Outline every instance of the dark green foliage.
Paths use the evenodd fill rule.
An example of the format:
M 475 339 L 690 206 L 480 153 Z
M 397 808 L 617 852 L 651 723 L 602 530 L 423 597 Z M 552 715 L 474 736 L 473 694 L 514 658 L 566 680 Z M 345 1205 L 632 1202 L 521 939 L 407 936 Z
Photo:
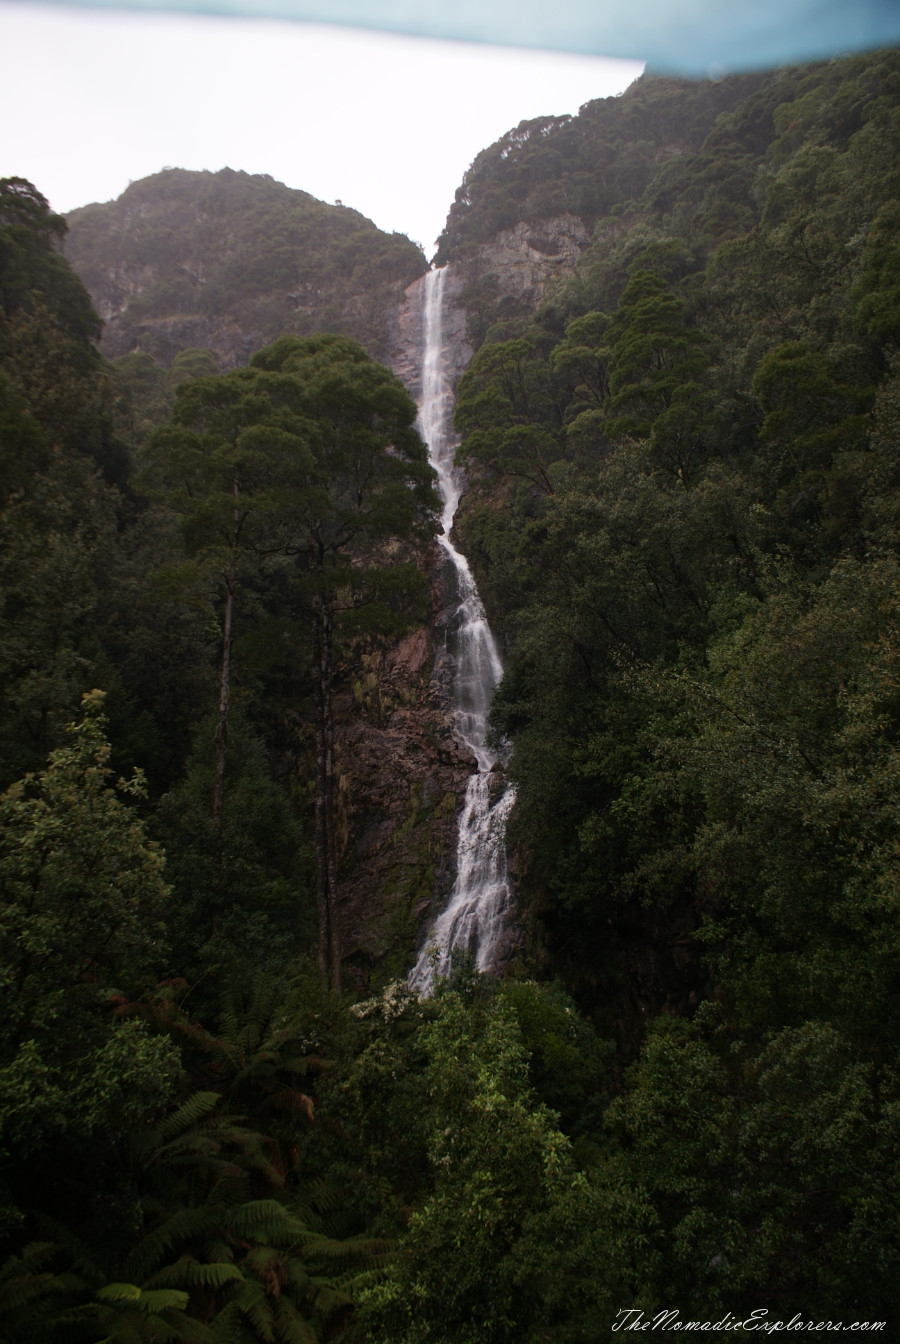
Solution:
M 551 371 L 536 339 L 530 335 L 485 345 L 460 380 L 455 419 L 456 427 L 466 435 L 465 456 L 490 468 L 496 475 L 519 478 L 544 494 L 553 494 L 552 467 L 560 456 Z
M 428 1006 L 394 986 L 383 996 L 353 1010 L 368 1023 L 368 1041 L 358 1055 L 350 1079 L 365 1172 L 370 1182 L 385 1173 L 396 1130 L 378 1126 L 387 1117 L 405 1133 L 400 1192 L 415 1205 L 399 1253 L 383 1281 L 364 1295 L 363 1310 L 364 1337 L 402 1341 L 586 1340 L 609 1311 L 614 1269 L 596 1257 L 600 1199 L 575 1169 L 569 1142 L 530 1086 L 527 1041 L 544 1066 L 573 1067 L 582 1080 L 598 1067 L 587 1051 L 583 1057 L 574 1043 L 579 1033 L 559 1029 L 558 1005 L 536 985 L 500 995 L 462 969 Z M 519 1033 L 518 1013 L 528 1025 Z
M 422 601 L 424 580 L 412 557 L 431 535 L 436 502 L 426 450 L 414 428 L 415 406 L 397 379 L 348 337 L 283 337 L 254 356 L 249 368 L 209 378 L 186 377 L 178 388 L 173 425 L 158 429 L 147 443 L 143 481 L 180 519 L 186 548 L 220 594 L 221 652 L 212 813 L 214 832 L 221 829 L 224 817 L 235 622 L 240 621 L 248 571 L 254 570 L 260 589 L 274 568 L 291 617 L 308 621 L 312 647 L 308 670 L 314 693 L 315 780 L 314 785 L 315 847 L 320 969 L 339 990 L 341 971 L 340 935 L 336 917 L 336 850 L 333 815 L 333 659 L 338 623 L 362 636 L 398 634 L 406 627 L 410 606 Z M 384 546 L 404 549 L 388 559 Z M 213 863 L 224 872 L 224 852 Z
M 896 807 L 897 393 L 894 253 L 900 84 L 897 53 L 765 76 L 684 153 L 658 158 L 635 192 L 601 221 L 575 272 L 534 315 L 481 331 L 481 346 L 461 384 L 457 422 L 472 480 L 457 527 L 511 655 L 494 707 L 495 727 L 515 741 L 510 769 L 519 790 L 513 822 L 533 965 L 553 971 L 631 1067 L 603 1118 L 605 1080 L 584 1084 L 585 1130 L 570 1122 L 603 1225 L 584 1212 L 584 1246 L 596 1235 L 621 1303 L 652 1313 L 678 1302 L 683 1317 L 747 1313 L 763 1302 L 782 1318 L 889 1319 L 898 1310 L 896 1253 L 886 1230 L 897 1221 L 896 1113 L 897 1005 Z M 501 159 L 489 151 L 473 169 L 471 200 L 452 245 L 461 261 L 483 219 L 476 186 L 516 199 L 526 220 L 541 218 L 540 174 L 559 182 L 579 160 L 567 137 L 584 130 L 580 118 L 531 131 Z M 534 1080 L 565 1116 L 571 1101 L 543 1067 L 544 1033 L 527 1034 Z M 572 1078 L 592 1055 L 580 1041 Z M 525 194 L 520 168 L 527 159 L 535 173 Z
M 609 350 L 609 399 L 605 406 L 608 435 L 648 439 L 665 412 L 670 412 L 661 434 L 670 437 L 674 428 L 671 412 L 676 401 L 683 404 L 696 389 L 695 380 L 707 363 L 703 349 L 708 340 L 700 330 L 688 326 L 684 302 L 667 291 L 666 283 L 650 271 L 638 270 L 630 278 L 604 336 Z
M 159 727 L 164 710 L 171 712 L 174 731 L 193 711 L 191 692 L 202 679 L 205 650 L 198 648 L 171 605 L 149 591 L 146 574 L 158 560 L 163 528 L 136 519 L 126 485 L 127 455 L 110 427 L 107 375 L 93 343 L 101 330 L 87 293 L 60 252 L 65 226 L 30 185 L 17 179 L 0 184 L 0 281 L 4 295 L 0 318 L 0 686 L 3 698 L 0 726 L 4 784 L 41 765 L 76 712 L 82 692 L 98 684 L 110 689 L 109 707 L 125 767 L 135 759 L 151 770 L 151 786 L 164 785 L 183 758 L 183 747 L 160 741 Z M 162 688 L 158 673 L 167 661 L 179 663 L 179 679 Z M 168 606 L 148 640 L 152 617 Z
M 12 786 L 0 801 L 0 890 L 2 894 L 0 957 L 3 1018 L 0 1138 L 6 1153 L 31 1154 L 67 1135 L 76 1143 L 96 1132 L 119 1136 L 145 1107 L 167 1098 L 177 1076 L 179 1059 L 165 1040 L 148 1036 L 137 1023 L 113 1024 L 105 1007 L 111 993 L 124 984 L 136 984 L 162 964 L 165 907 L 170 892 L 163 879 L 164 858 L 127 799 L 142 795 L 141 777 L 112 786 L 108 746 L 103 736 L 102 693 L 85 696 L 84 718 L 70 729 L 70 744 L 52 753 L 47 769 Z M 35 1193 L 22 1188 L 20 1171 L 15 1199 L 28 1208 Z M 6 1219 L 15 1218 L 15 1202 L 4 1212 Z
M 716 1319 L 729 1310 L 740 1320 L 765 1302 L 771 1316 L 841 1320 L 890 1319 L 896 1311 L 897 1254 L 887 1230 L 897 1217 L 896 1112 L 895 1082 L 890 1072 L 879 1074 L 856 1058 L 847 1041 L 827 1023 L 813 1020 L 781 1031 L 761 1049 L 751 1052 L 711 1010 L 693 1024 L 663 1019 L 655 1026 L 631 1075 L 628 1093 L 611 1108 L 609 1119 L 624 1141 L 601 1179 L 629 1184 L 640 1209 L 644 1240 L 635 1274 L 635 1299 L 651 1311 L 678 1302 L 684 1315 Z
M 178 386 L 187 379 L 209 377 L 219 372 L 219 361 L 211 350 L 187 348 L 179 351 L 168 370 L 155 362 L 152 356 L 142 351 L 122 355 L 112 361 L 113 381 L 116 398 L 114 409 L 116 423 L 122 436 L 138 448 L 153 431 L 167 422 L 171 416 Z
M 54 306 L 61 332 L 87 355 L 100 335 L 101 325 L 85 289 L 60 253 L 67 230 L 65 219 L 51 213 L 46 199 L 28 182 L 18 177 L 0 180 L 0 304 L 6 321 L 34 310 L 36 306 Z
M 99 651 L 95 617 L 102 574 L 109 564 L 115 536 L 115 499 L 80 462 L 56 461 L 52 475 L 32 477 L 27 491 L 17 493 L 0 515 L 0 572 L 3 592 L 0 676 L 4 701 L 0 735 L 6 784 L 27 769 L 36 768 L 60 739 L 65 724 L 73 715 L 81 694 L 96 677 L 96 661 Z
M 96 239 L 125 204 L 147 207 L 124 250 L 156 277 L 137 300 L 170 334 L 122 356 L 111 400 L 47 205 L 25 184 L 6 184 L 0 406 L 3 749 L 10 783 L 0 815 L 2 1249 L 0 1332 L 14 1341 L 369 1341 L 373 1344 L 596 1344 L 624 1306 L 712 1321 L 727 1314 L 894 1322 L 898 1299 L 898 743 L 900 739 L 900 385 L 896 355 L 899 57 L 881 54 L 707 85 L 644 78 L 624 97 L 518 128 L 473 164 L 443 243 L 458 258 L 497 229 L 572 211 L 597 229 L 576 270 L 534 313 L 473 266 L 467 293 L 477 354 L 459 386 L 457 420 L 470 481 L 457 529 L 509 653 L 494 724 L 513 740 L 516 868 L 528 942 L 517 977 L 487 981 L 463 958 L 429 1002 L 398 984 L 348 1010 L 332 941 L 327 992 L 316 973 L 312 886 L 328 919 L 335 820 L 306 800 L 328 798 L 329 697 L 364 650 L 398 633 L 423 596 L 418 554 L 430 535 L 430 478 L 405 392 L 346 335 L 305 337 L 303 322 L 329 322 L 326 301 L 240 371 L 219 372 L 247 352 L 202 350 L 223 311 L 209 271 L 177 271 L 188 242 L 198 258 L 228 217 L 244 219 L 221 263 L 241 314 L 280 332 L 302 252 L 290 230 L 303 214 L 346 333 L 366 312 L 344 301 L 374 262 L 359 220 L 243 175 L 162 174 L 86 220 Z M 233 697 L 221 816 L 214 816 L 214 661 L 229 646 Z M 151 507 L 109 470 L 107 405 L 121 434 L 140 448 Z M 106 685 L 115 756 L 99 731 L 97 696 L 67 748 L 59 734 L 89 684 Z M 149 767 L 152 796 L 110 778 L 117 761 Z M 389 249 L 369 316 L 404 276 L 390 272 Z M 159 232 L 167 210 L 182 237 Z
M 207 719 L 200 727 L 198 747 L 188 760 L 185 778 L 160 800 L 152 825 L 168 856 L 167 877 L 173 888 L 173 908 L 169 923 L 172 967 L 191 982 L 200 982 L 193 1001 L 195 1013 L 216 989 L 223 975 L 255 977 L 279 967 L 286 971 L 295 962 L 298 948 L 314 944 L 313 857 L 284 789 L 274 781 L 262 745 L 239 720 L 231 728 L 226 783 L 228 803 L 220 828 L 215 827 L 212 814 L 214 721 Z M 202 979 L 213 966 L 217 970 L 209 987 Z
M 52 214 L 44 197 L 26 180 L 15 178 L 0 180 L 0 406 L 9 405 L 11 411 L 0 411 L 0 504 L 11 483 L 23 487 L 34 470 L 46 465 L 48 451 L 84 455 L 102 468 L 107 478 L 121 484 L 127 469 L 124 449 L 113 435 L 107 414 L 109 395 L 96 344 L 102 327 L 84 287 L 61 252 L 67 228 L 63 218 Z M 23 434 L 26 455 L 23 463 L 19 439 Z
M 832 566 L 864 561 L 873 538 L 892 549 L 898 536 L 890 504 L 896 416 L 876 446 L 870 413 L 890 355 L 890 230 L 900 84 L 895 53 L 767 76 L 747 87 L 686 152 L 667 159 L 615 219 L 601 220 L 574 276 L 555 292 L 529 326 L 490 332 L 459 387 L 460 454 L 475 470 L 457 525 L 494 619 L 515 646 L 496 704 L 496 726 L 516 739 L 512 768 L 520 788 L 514 828 L 530 854 L 523 889 L 534 903 L 536 932 L 579 995 L 617 1035 L 663 1004 L 682 1009 L 711 986 L 695 931 L 732 869 L 725 860 L 715 879 L 694 845 L 711 832 L 719 793 L 701 772 L 673 767 L 706 729 L 679 676 L 721 698 L 746 652 L 718 655 L 753 612 L 776 611 L 791 556 L 796 580 L 814 609 Z M 846 880 L 833 833 L 812 839 L 810 799 L 791 795 L 811 843 L 793 855 L 800 831 L 771 854 L 794 901 L 800 872 L 816 888 L 802 921 L 822 894 L 821 873 Z M 493 164 L 496 182 L 518 192 L 526 157 L 539 181 L 544 144 L 572 164 L 577 156 L 565 136 L 587 135 L 587 109 L 570 124 L 554 124 Z M 748 848 L 746 872 L 761 875 L 757 846 L 793 813 L 781 801 Z M 674 85 L 645 80 L 621 100 L 623 117 L 630 97 L 675 98 Z M 857 672 L 839 653 L 829 696 L 845 695 Z M 708 753 L 721 752 L 742 779 L 747 759 L 718 737 Z M 876 571 L 864 565 L 852 580 L 854 613 Z M 866 637 L 848 617 L 855 643 L 884 637 L 887 608 Z M 775 933 L 769 912 L 758 935 L 766 946 Z M 692 103 L 686 98 L 673 119 L 674 133 Z M 784 953 L 796 981 L 798 950 Z
M 592 225 L 616 206 L 639 197 L 653 176 L 659 158 L 699 149 L 718 116 L 735 107 L 757 87 L 760 76 L 743 76 L 707 83 L 645 77 L 635 82 L 623 96 L 586 103 L 577 117 L 545 117 L 522 123 L 477 157 L 457 192 L 438 251 L 438 264 L 456 258 L 467 245 L 487 242 L 498 230 L 511 228 L 522 219 L 535 220 L 572 212 Z
M 309 1340 L 342 1335 L 352 1310 L 348 1280 L 380 1263 L 385 1247 L 340 1235 L 365 1229 L 323 1183 L 300 1192 L 298 1140 L 313 1121 L 317 996 L 290 987 L 299 958 L 314 945 L 309 848 L 282 779 L 296 767 L 283 740 L 285 696 L 305 710 L 310 668 L 303 570 L 285 550 L 293 506 L 305 489 L 313 516 L 334 490 L 326 547 L 354 545 L 331 579 L 353 597 L 347 646 L 401 627 L 410 601 L 422 600 L 412 525 L 430 500 L 430 478 L 406 393 L 351 340 L 289 341 L 276 368 L 218 380 L 210 351 L 184 351 L 166 372 L 139 354 L 123 362 L 115 416 L 136 446 L 180 394 L 181 422 L 207 417 L 205 441 L 241 479 L 254 513 L 236 645 L 237 715 L 227 781 L 233 806 L 220 827 L 212 827 L 208 721 L 217 641 L 214 584 L 199 562 L 221 547 L 218 504 L 214 462 L 196 450 L 168 460 L 175 500 L 205 484 L 187 555 L 173 513 L 134 496 L 125 481 L 103 483 L 107 389 L 93 340 L 100 330 L 84 291 L 58 252 L 63 228 L 32 189 L 13 183 L 3 263 L 2 388 L 2 736 L 7 782 L 40 762 L 61 737 L 86 684 L 105 682 L 116 740 L 115 760 L 149 766 L 153 800 L 135 776 L 127 806 L 110 783 L 111 749 L 100 731 L 101 692 L 92 692 L 72 747 L 56 747 L 48 767 L 11 786 L 2 810 L 0 982 L 7 998 L 0 1078 L 3 1249 L 8 1258 L 0 1298 L 3 1337 L 138 1340 Z M 338 498 L 342 448 L 354 458 L 381 453 L 386 465 L 364 494 L 353 481 Z M 380 570 L 376 551 L 399 528 L 404 532 L 405 562 Z M 304 435 L 297 476 L 283 450 L 297 424 Z M 152 806 L 152 828 L 170 847 L 170 883 L 163 881 L 164 852 L 144 830 Z M 214 1036 L 220 996 L 230 986 L 225 1037 Z M 81 332 L 71 318 L 72 294 L 91 319 Z M 283 366 L 306 356 L 304 381 Z M 161 994 L 146 989 L 163 973 L 171 978 Z M 343 570 L 362 560 L 357 583 Z M 385 455 L 390 440 L 408 459 Z M 418 504 L 406 504 L 414 475 Z

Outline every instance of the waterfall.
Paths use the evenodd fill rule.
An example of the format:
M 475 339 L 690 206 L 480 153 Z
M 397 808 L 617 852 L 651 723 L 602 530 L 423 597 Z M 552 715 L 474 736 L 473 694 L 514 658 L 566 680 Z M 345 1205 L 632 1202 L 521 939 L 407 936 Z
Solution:
M 502 665 L 468 562 L 452 543 L 450 534 L 462 489 L 462 475 L 453 463 L 456 444 L 452 431 L 453 394 L 445 368 L 443 332 L 444 294 L 447 267 L 427 273 L 422 288 L 424 336 L 418 425 L 438 477 L 438 488 L 442 503 L 442 532 L 437 539 L 455 570 L 457 602 L 449 626 L 450 651 L 454 655 L 453 720 L 456 734 L 477 760 L 477 772 L 470 778 L 459 823 L 456 880 L 447 906 L 433 926 L 409 976 L 410 986 L 422 993 L 430 992 L 434 975 L 447 975 L 453 950 L 464 949 L 474 953 L 478 970 L 493 969 L 510 901 L 505 840 L 506 824 L 515 797 L 513 788 L 503 786 L 497 798 L 496 754 L 486 746 L 487 718 L 493 693 L 502 675 Z

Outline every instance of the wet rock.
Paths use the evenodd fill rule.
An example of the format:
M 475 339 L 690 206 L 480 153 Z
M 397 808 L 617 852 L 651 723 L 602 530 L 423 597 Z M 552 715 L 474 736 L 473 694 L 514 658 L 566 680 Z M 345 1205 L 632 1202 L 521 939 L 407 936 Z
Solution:
M 581 219 L 575 215 L 565 214 L 532 224 L 522 221 L 513 228 L 498 232 L 490 242 L 470 248 L 457 267 L 460 277 L 470 282 L 490 275 L 496 278 L 500 294 L 524 300 L 532 306 L 538 303 L 550 283 L 573 271 L 582 252 L 590 240 L 589 231 Z
M 344 838 L 340 862 L 340 904 L 345 957 L 368 977 L 383 980 L 403 975 L 409 968 L 421 925 L 431 910 L 445 904 L 453 887 L 457 821 L 474 761 L 456 745 L 445 711 L 433 702 L 427 669 L 434 656 L 430 633 L 418 631 L 385 656 L 381 673 L 382 710 L 401 689 L 409 703 L 394 704 L 380 722 L 351 709 L 336 726 L 335 755 L 339 781 L 337 829 Z

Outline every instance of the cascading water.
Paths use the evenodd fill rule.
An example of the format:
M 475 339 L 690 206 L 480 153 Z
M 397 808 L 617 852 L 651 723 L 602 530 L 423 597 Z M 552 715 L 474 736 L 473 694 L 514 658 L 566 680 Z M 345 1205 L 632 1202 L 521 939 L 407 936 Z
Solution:
M 443 318 L 446 268 L 428 272 L 422 287 L 424 330 L 419 427 L 438 477 L 438 490 L 443 503 L 439 541 L 454 568 L 458 602 L 448 630 L 455 661 L 453 684 L 453 717 L 456 734 L 476 758 L 478 769 L 469 782 L 459 824 L 456 881 L 447 907 L 434 924 L 409 978 L 410 986 L 421 993 L 429 993 L 435 976 L 448 974 L 453 950 L 473 952 L 478 970 L 491 970 L 506 922 L 509 899 L 505 837 L 507 820 L 516 795 L 510 786 L 497 797 L 495 766 L 498 757 L 486 746 L 487 718 L 493 693 L 501 677 L 502 666 L 468 562 L 449 539 L 462 488 L 461 475 L 454 465 L 455 440 L 452 433 L 453 394 L 444 366 Z

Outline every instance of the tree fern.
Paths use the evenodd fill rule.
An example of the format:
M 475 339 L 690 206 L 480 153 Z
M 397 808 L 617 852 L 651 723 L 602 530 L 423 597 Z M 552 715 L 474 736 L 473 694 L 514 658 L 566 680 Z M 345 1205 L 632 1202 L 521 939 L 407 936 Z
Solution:
M 231 1225 L 239 1235 L 252 1236 L 262 1241 L 273 1240 L 279 1244 L 306 1244 L 317 1238 L 302 1222 L 296 1218 L 280 1203 L 273 1199 L 250 1201 L 232 1211 L 230 1217 Z
M 71 1282 L 46 1268 L 60 1248 L 50 1242 L 35 1242 L 24 1247 L 20 1254 L 10 1257 L 0 1268 L 0 1337 L 9 1344 L 29 1344 L 38 1337 L 42 1325 L 48 1318 L 47 1309 L 71 1288 Z
M 230 1302 L 217 1314 L 210 1327 L 210 1338 L 213 1344 L 241 1344 L 243 1329 L 243 1319 L 239 1308 L 236 1302 Z
M 182 1136 L 197 1125 L 200 1120 L 213 1112 L 220 1099 L 216 1092 L 196 1092 L 175 1111 L 161 1122 L 155 1132 L 159 1137 L 160 1144 L 166 1144 Z
M 236 1300 L 240 1310 L 256 1332 L 256 1337 L 263 1344 L 274 1344 L 275 1338 L 272 1307 L 263 1285 L 251 1280 L 247 1280 Z
M 159 1226 L 147 1234 L 134 1248 L 124 1261 L 123 1270 L 127 1278 L 142 1281 L 158 1270 L 164 1258 L 173 1248 L 185 1245 L 215 1231 L 219 1225 L 217 1210 L 203 1206 L 178 1209 Z
M 275 1326 L 280 1344 L 319 1344 L 319 1338 L 309 1323 L 300 1313 L 289 1299 L 282 1296 L 276 1304 L 274 1313 L 275 1317 Z
M 181 1256 L 178 1260 L 158 1271 L 147 1280 L 148 1288 L 177 1287 L 192 1289 L 198 1287 L 220 1289 L 232 1284 L 243 1281 L 243 1276 L 239 1268 L 229 1261 L 200 1262 L 189 1256 Z

